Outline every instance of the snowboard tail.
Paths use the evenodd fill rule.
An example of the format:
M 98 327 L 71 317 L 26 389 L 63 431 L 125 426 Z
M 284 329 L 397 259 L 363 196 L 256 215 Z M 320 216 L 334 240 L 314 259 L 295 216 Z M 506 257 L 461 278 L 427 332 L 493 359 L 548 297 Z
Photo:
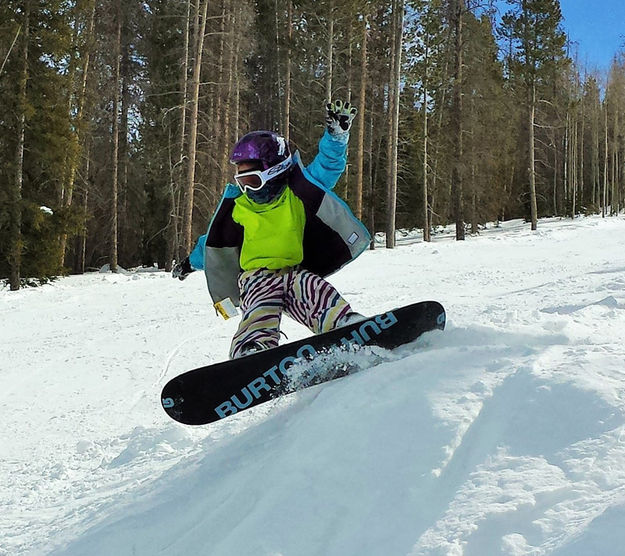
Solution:
M 336 348 L 349 349 L 353 346 L 379 346 L 388 350 L 410 342 L 427 331 L 444 328 L 446 316 L 442 305 L 434 301 L 426 301 L 399 308 L 329 332 L 282 345 L 272 349 L 254 353 L 244 357 L 198 368 L 184 373 L 170 380 L 163 389 L 161 399 L 163 408 L 170 417 L 184 424 L 195 425 L 208 424 L 301 388 L 343 376 L 347 372 L 324 373 L 304 386 L 291 380 L 288 370 L 300 360 L 315 361 L 320 355 Z

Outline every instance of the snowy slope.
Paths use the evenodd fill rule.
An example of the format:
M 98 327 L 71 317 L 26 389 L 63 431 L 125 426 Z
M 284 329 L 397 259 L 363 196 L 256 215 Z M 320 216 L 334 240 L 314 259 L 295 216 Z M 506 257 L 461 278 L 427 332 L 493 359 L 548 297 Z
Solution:
M 169 421 L 159 405 L 159 391 L 165 381 L 188 368 L 225 358 L 236 322 L 218 320 L 209 306 L 203 278 L 198 272 L 182 284 L 161 272 L 69 277 L 43 287 L 15 292 L 0 290 L 0 387 L 3 395 L 0 472 L 0 554 L 127 555 L 245 554 L 254 555 L 612 555 L 625 554 L 625 218 L 592 218 L 573 221 L 544 220 L 533 234 L 525 223 L 511 222 L 460 243 L 441 233 L 428 245 L 407 236 L 398 249 L 370 251 L 331 279 L 360 312 L 369 314 L 422 299 L 438 299 L 448 308 L 448 328 L 391 354 L 379 366 L 241 414 L 209 427 L 188 428 Z M 302 338 L 307 331 L 286 320 L 284 328 L 290 339 Z

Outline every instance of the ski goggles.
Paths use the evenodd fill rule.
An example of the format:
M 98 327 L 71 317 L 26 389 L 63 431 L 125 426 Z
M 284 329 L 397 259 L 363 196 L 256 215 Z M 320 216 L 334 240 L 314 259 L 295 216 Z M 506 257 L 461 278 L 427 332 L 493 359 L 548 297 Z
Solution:
M 290 168 L 293 163 L 291 154 L 284 161 L 264 171 L 256 170 L 239 173 L 234 175 L 235 180 L 240 189 L 244 194 L 246 190 L 254 191 L 253 192 L 261 190 L 267 182 Z

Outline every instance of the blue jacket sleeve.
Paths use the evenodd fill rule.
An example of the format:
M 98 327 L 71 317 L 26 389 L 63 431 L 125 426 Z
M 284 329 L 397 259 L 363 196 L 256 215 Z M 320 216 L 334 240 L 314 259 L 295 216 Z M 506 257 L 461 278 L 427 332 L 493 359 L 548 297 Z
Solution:
M 316 183 L 329 190 L 333 189 L 344 171 L 346 166 L 347 156 L 347 143 L 349 135 L 345 134 L 339 138 L 332 137 L 326 130 L 319 143 L 319 152 L 312 162 L 303 170 L 306 178 Z
M 197 270 L 204 270 L 204 260 L 205 246 L 207 237 L 206 233 L 198 238 L 197 242 L 193 250 L 189 256 L 189 261 L 192 267 Z

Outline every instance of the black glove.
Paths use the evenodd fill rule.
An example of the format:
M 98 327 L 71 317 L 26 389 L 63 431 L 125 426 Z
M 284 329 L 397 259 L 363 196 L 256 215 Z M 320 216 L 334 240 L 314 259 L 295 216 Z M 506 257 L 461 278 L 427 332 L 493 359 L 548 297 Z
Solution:
M 353 120 L 357 112 L 356 108 L 351 106 L 349 102 L 342 103 L 339 99 L 331 103 L 328 103 L 326 107 L 327 111 L 326 121 L 328 130 L 331 135 L 338 136 L 348 133 L 350 129 Z
M 191 265 L 188 256 L 181 261 L 176 263 L 172 270 L 172 277 L 177 278 L 182 281 L 191 273 L 195 270 Z

